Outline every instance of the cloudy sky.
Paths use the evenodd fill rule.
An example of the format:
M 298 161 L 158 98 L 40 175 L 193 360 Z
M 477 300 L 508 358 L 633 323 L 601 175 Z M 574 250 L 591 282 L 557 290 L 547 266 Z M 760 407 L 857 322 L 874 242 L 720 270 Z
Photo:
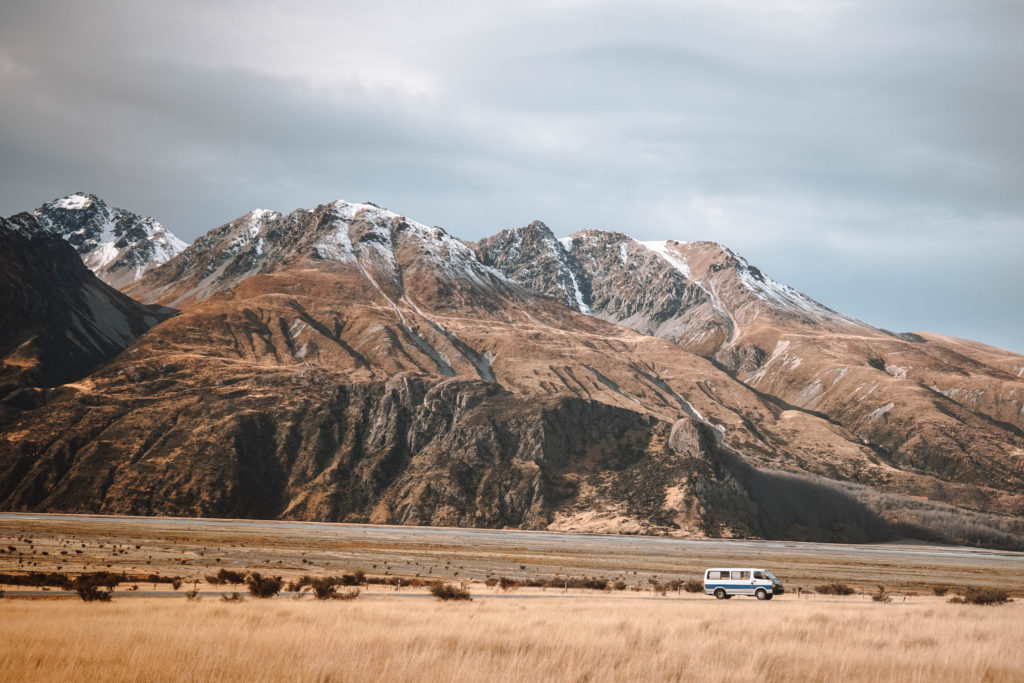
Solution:
M 155 217 L 187 241 L 255 207 L 285 211 L 342 198 L 379 204 L 469 240 L 540 218 L 561 235 L 586 227 L 618 230 L 642 239 L 714 240 L 724 243 L 776 278 L 845 313 L 894 330 L 926 330 L 965 336 L 1024 353 L 1024 29 L 1024 4 L 1016 0 L 597 2 L 570 0 L 506 3 L 456 2 L 62 2 L 3 0 L 0 17 L 0 214 L 7 215 L 74 191 L 96 192 L 115 205 Z

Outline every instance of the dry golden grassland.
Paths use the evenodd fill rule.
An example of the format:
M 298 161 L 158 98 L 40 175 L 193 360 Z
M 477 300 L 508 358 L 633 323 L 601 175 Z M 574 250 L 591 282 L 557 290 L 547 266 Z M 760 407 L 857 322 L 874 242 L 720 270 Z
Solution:
M 865 681 L 1021 681 L 1024 677 L 1024 604 L 1018 602 L 998 607 L 953 606 L 941 598 L 919 597 L 910 602 L 879 604 L 860 599 L 798 600 L 789 595 L 767 603 L 749 599 L 689 601 L 595 593 L 592 597 L 563 598 L 554 596 L 477 599 L 469 603 L 442 603 L 428 598 L 364 597 L 348 602 L 318 602 L 282 597 L 228 604 L 209 597 L 198 600 L 142 598 L 95 605 L 69 600 L 5 600 L 0 603 L 0 679 L 14 681 L 86 680 L 91 681 L 237 680 L 354 681 L 657 681 L 842 680 Z

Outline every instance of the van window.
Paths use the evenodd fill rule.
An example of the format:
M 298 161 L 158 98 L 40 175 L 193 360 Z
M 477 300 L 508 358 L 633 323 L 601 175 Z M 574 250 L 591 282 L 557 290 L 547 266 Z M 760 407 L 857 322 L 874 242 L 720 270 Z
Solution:
M 722 571 L 708 571 L 708 580 L 720 580 L 722 577 Z
M 750 571 L 731 571 L 731 580 L 749 580 L 750 576 Z
M 768 576 L 762 571 L 755 571 L 754 574 L 754 578 L 756 579 L 763 580 L 767 580 Z

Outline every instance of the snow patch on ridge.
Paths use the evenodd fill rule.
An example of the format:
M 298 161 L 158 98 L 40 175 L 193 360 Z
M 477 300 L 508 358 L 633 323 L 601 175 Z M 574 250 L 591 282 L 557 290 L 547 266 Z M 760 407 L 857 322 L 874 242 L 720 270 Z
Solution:
M 889 402 L 873 411 L 868 417 L 869 422 L 874 422 L 886 415 L 895 405 L 893 402 Z
M 88 196 L 78 193 L 54 201 L 52 206 L 59 209 L 72 210 L 80 210 L 88 207 L 93 204 L 93 200 Z
M 668 241 L 643 241 L 638 243 L 660 256 L 677 270 L 688 280 L 692 280 L 691 272 L 688 263 L 683 259 L 669 251 L 668 246 Z

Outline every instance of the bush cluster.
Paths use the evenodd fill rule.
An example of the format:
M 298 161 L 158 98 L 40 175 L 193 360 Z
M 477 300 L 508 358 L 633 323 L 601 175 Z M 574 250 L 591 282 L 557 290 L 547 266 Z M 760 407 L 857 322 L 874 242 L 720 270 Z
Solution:
M 683 583 L 682 588 L 685 591 L 691 593 L 696 593 L 703 592 L 704 588 L 703 582 L 699 580 L 693 579 L 688 579 Z
M 71 578 L 59 572 L 31 572 L 27 574 L 0 574 L 0 584 L 37 587 L 53 587 L 65 590 L 71 590 L 72 586 Z
M 115 587 L 124 580 L 124 576 L 103 571 L 79 575 L 72 583 L 72 589 L 76 591 L 83 601 L 90 602 L 96 601 L 105 602 L 110 601 Z
M 269 598 L 273 597 L 279 593 L 283 585 L 282 577 L 263 577 L 259 573 L 253 572 L 245 577 L 245 583 L 251 595 L 258 598 Z
M 216 575 L 209 575 L 205 577 L 205 582 L 215 585 L 239 585 L 245 582 L 245 574 L 221 568 Z
M 438 582 L 431 585 L 430 591 L 433 596 L 444 601 L 453 600 L 471 600 L 470 592 L 452 584 Z
M 853 588 L 845 584 L 834 582 L 832 583 L 819 585 L 814 588 L 815 592 L 820 594 L 845 596 L 852 595 L 855 591 Z

